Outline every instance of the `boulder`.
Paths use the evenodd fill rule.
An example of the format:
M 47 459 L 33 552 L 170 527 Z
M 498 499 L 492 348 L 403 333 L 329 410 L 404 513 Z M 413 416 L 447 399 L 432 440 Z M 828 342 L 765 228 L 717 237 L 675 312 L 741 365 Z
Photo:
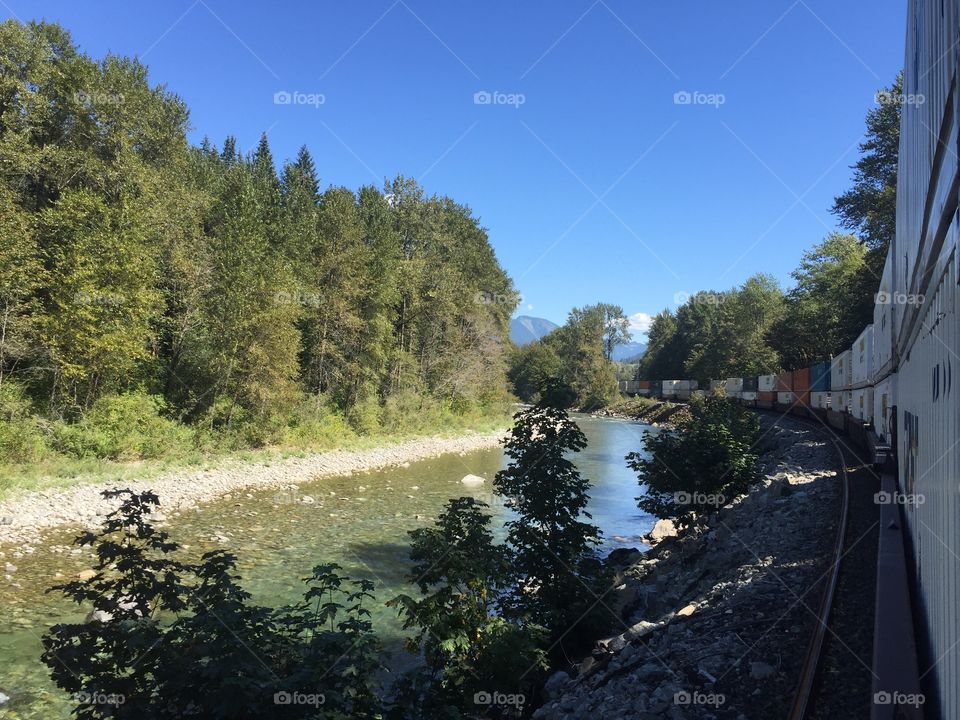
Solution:
M 472 474 L 467 474 L 460 480 L 461 484 L 469 486 L 474 486 L 481 485 L 485 483 L 485 478 Z
M 607 561 L 612 565 L 621 567 L 633 564 L 642 558 L 643 554 L 636 548 L 616 548 L 608 554 Z
M 677 535 L 677 530 L 673 522 L 667 518 L 658 520 L 649 534 L 651 541 L 658 542 L 668 537 L 673 537 Z
M 561 670 L 551 675 L 546 682 L 544 686 L 544 692 L 549 699 L 558 696 L 560 690 L 565 683 L 569 680 L 569 676 L 566 672 Z
M 697 609 L 695 604 L 689 604 L 677 611 L 676 615 L 679 617 L 688 617 L 692 615 Z
M 92 569 L 86 569 L 79 572 L 77 576 L 77 579 L 82 582 L 86 582 L 92 579 L 97 575 L 97 571 Z

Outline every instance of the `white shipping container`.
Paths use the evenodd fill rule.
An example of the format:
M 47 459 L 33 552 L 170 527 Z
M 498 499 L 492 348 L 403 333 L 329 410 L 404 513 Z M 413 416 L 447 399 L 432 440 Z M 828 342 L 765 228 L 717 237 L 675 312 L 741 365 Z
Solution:
M 851 394 L 851 414 L 856 418 L 864 422 L 872 422 L 873 412 L 873 387 L 866 387 L 864 388 L 854 389 Z
M 718 389 L 723 388 L 725 384 L 725 380 L 710 380 L 710 392 L 713 393 L 717 391 Z
M 897 377 L 894 373 L 874 386 L 874 392 L 873 401 L 874 405 L 873 414 L 874 431 L 877 436 L 889 444 L 892 440 L 892 413 L 896 397 Z
M 741 391 L 740 398 L 745 401 L 756 401 L 758 397 L 757 391 Z
M 810 393 L 810 403 L 812 407 L 822 409 L 828 409 L 830 402 L 830 393 L 818 391 Z
M 866 327 L 858 337 L 852 348 L 852 363 L 851 384 L 853 388 L 869 384 L 872 378 L 873 338 L 873 324 Z
M 893 316 L 897 308 L 897 303 L 906 303 L 906 297 L 901 293 L 893 293 L 891 277 L 892 271 L 892 255 L 888 253 L 878 291 L 875 295 L 871 368 L 874 381 L 888 374 L 893 362 Z
M 846 350 L 833 358 L 831 362 L 831 390 L 842 390 L 850 387 L 851 379 L 852 350 Z
M 758 390 L 761 392 L 771 392 L 776 391 L 777 375 L 773 374 L 774 375 L 760 375 L 758 378 Z
M 794 400 L 793 393 L 789 391 L 782 391 L 777 393 L 777 403 L 781 405 L 785 405 L 789 406 L 793 405 Z
M 728 378 L 724 381 L 724 385 L 727 396 L 732 397 L 739 396 L 743 389 L 743 378 Z
M 922 612 L 923 632 L 928 643 L 930 658 L 941 658 L 930 673 L 936 675 L 942 717 L 960 718 L 960 627 L 957 596 L 960 585 L 960 564 L 955 560 L 960 551 L 960 494 L 956 489 L 960 473 L 960 382 L 954 395 L 952 376 L 960 372 L 960 319 L 957 312 L 958 279 L 955 258 L 952 254 L 943 274 L 932 276 L 918 320 L 923 331 L 913 336 L 901 357 L 897 374 L 896 427 L 900 483 L 905 496 L 917 498 L 917 502 L 903 504 L 903 516 L 912 538 L 911 546 L 917 596 Z M 956 136 L 949 142 L 955 148 Z

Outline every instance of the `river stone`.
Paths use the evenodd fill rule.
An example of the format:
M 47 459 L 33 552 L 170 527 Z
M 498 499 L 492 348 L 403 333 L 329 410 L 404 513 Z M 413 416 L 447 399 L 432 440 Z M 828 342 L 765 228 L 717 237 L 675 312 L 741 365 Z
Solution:
M 13 523 L 14 518 L 11 516 L 2 516 L 4 517 L 0 517 L 0 525 L 12 525 Z
M 471 474 L 467 474 L 462 478 L 460 482 L 465 485 L 472 486 L 480 485 L 485 483 L 485 479 L 479 476 Z
M 677 536 L 677 531 L 673 522 L 667 518 L 658 520 L 649 534 L 652 541 L 657 542 L 669 537 Z
M 17 571 L 17 566 L 12 564 L 8 562 L 8 563 L 5 564 L 5 572 L 11 574 Z
M 97 572 L 92 569 L 85 569 L 78 573 L 77 577 L 80 582 L 86 582 L 90 580 L 96 576 Z
M 6 703 L 10 700 L 9 696 L 2 692 L 0 692 L 0 705 L 2 705 Z
M 689 604 L 677 611 L 676 615 L 679 617 L 688 617 L 692 615 L 696 610 L 696 604 Z

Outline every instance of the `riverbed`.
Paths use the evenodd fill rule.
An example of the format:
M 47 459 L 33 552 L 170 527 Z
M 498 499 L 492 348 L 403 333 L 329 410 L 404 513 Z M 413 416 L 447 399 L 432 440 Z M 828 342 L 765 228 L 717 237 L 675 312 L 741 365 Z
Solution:
M 499 527 L 510 511 L 491 490 L 494 474 L 505 465 L 501 448 L 444 455 L 387 469 L 313 480 L 294 486 L 239 490 L 205 503 L 168 515 L 166 529 L 190 557 L 220 546 L 238 555 L 244 586 L 257 602 L 274 606 L 296 601 L 302 595 L 302 579 L 316 563 L 338 562 L 349 576 L 373 580 L 377 599 L 373 620 L 378 633 L 395 655 L 391 665 L 401 668 L 407 661 L 399 648 L 402 632 L 394 610 L 381 604 L 401 592 L 412 592 L 404 577 L 408 564 L 408 531 L 431 524 L 449 498 L 469 494 L 490 504 L 494 527 Z M 0 707 L 0 718 L 68 718 L 70 704 L 48 678 L 47 668 L 39 662 L 41 634 L 57 621 L 82 621 L 84 613 L 55 593 L 44 593 L 52 585 L 69 580 L 94 564 L 92 551 L 71 545 L 77 527 L 60 527 L 46 532 L 29 553 L 10 545 L 0 547 L 0 564 L 12 563 L 17 569 L 0 579 L 0 691 L 11 699 Z M 574 458 L 582 474 L 593 482 L 588 510 L 603 533 L 602 553 L 618 547 L 641 547 L 640 536 L 650 530 L 655 519 L 637 509 L 635 499 L 639 491 L 635 474 L 624 465 L 624 455 L 640 448 L 645 425 L 623 420 L 575 416 L 590 444 Z M 484 477 L 485 484 L 468 488 L 459 481 L 468 474 Z

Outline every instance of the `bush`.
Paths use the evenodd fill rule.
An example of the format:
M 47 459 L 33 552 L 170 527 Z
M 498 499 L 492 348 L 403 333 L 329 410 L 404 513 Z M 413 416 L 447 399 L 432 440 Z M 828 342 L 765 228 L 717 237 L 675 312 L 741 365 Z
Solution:
M 334 409 L 325 396 L 312 395 L 304 397 L 295 411 L 289 427 L 287 441 L 299 447 L 331 447 L 339 445 L 344 441 L 355 437 L 355 433 L 342 413 Z
M 347 412 L 346 417 L 350 427 L 358 433 L 364 435 L 374 434 L 379 428 L 381 408 L 375 395 L 368 395 L 359 399 Z
M 45 438 L 38 420 L 31 413 L 31 405 L 22 386 L 7 380 L 0 386 L 0 457 L 5 463 L 26 464 L 37 462 L 47 454 L 48 450 Z
M 121 395 L 110 395 L 99 398 L 77 423 L 60 425 L 55 432 L 57 449 L 74 457 L 122 460 L 153 459 L 190 449 L 192 445 L 192 434 L 189 429 L 162 415 L 166 405 L 161 397 L 137 391 Z
M 671 519 L 681 526 L 689 526 L 746 491 L 758 476 L 758 456 L 753 450 L 759 436 L 759 425 L 756 415 L 720 397 L 694 397 L 689 404 L 689 413 L 676 413 L 671 419 L 675 424 L 675 429 L 662 431 L 657 434 L 646 433 L 643 442 L 646 454 L 632 453 L 627 456 L 627 465 L 637 472 L 645 494 L 638 499 L 639 508 L 658 517 Z
M 370 719 L 380 716 L 373 680 L 381 669 L 379 643 L 371 628 L 368 604 L 373 601 L 371 581 L 352 581 L 339 575 L 339 565 L 317 566 L 307 579 L 302 603 L 276 609 L 254 605 L 237 581 L 235 556 L 220 550 L 207 552 L 196 565 L 175 559 L 178 545 L 151 525 L 148 518 L 160 503 L 156 495 L 125 490 L 104 492 L 105 496 L 122 498 L 120 508 L 107 517 L 99 534 L 83 533 L 76 543 L 95 547 L 98 559 L 95 577 L 55 587 L 70 599 L 92 610 L 88 623 L 55 625 L 43 636 L 43 659 L 57 685 L 74 696 L 76 716 L 87 719 L 194 718 L 287 718 L 323 720 Z M 289 702 L 294 693 L 315 701 Z M 160 614 L 168 615 L 170 620 L 157 621 Z

